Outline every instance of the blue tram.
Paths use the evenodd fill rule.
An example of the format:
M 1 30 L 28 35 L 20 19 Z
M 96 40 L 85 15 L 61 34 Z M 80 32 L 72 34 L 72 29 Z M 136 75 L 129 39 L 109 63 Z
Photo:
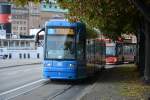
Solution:
M 45 78 L 56 79 L 69 79 L 73 80 L 78 79 L 82 79 L 94 74 L 101 66 L 99 65 L 104 65 L 104 60 L 100 60 L 105 58 L 100 56 L 105 55 L 105 51 L 103 52 L 101 51 L 101 47 L 105 48 L 104 47 L 106 46 L 101 46 L 100 42 L 96 40 L 87 40 L 86 37 L 86 28 L 84 24 L 80 22 L 76 22 L 72 23 L 65 20 L 53 20 L 48 22 L 47 22 L 45 26 L 45 33 L 46 33 L 44 38 L 45 42 L 44 49 L 44 61 L 43 74 Z

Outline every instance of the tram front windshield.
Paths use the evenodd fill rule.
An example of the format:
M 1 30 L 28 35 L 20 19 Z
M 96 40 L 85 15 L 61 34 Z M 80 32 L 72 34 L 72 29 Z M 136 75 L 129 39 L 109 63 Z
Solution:
M 115 46 L 106 46 L 106 56 L 115 56 L 116 52 Z
M 48 29 L 47 34 L 45 40 L 46 38 L 45 47 L 45 58 L 50 59 L 75 59 L 75 38 L 73 29 L 67 28 L 55 28 L 51 29 Z

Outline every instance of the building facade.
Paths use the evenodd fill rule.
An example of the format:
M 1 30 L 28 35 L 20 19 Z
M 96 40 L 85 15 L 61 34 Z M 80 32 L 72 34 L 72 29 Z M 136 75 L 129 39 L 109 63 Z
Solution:
M 50 21 L 49 20 L 54 18 L 55 17 L 60 17 L 65 18 L 65 13 L 69 12 L 66 10 L 61 9 L 58 5 L 56 1 L 57 0 L 49 0 L 49 3 L 44 2 L 46 1 L 41 2 L 40 8 L 41 10 L 40 14 L 41 12 L 40 17 L 41 15 L 41 25 L 44 25 L 46 21 Z
M 43 56 L 43 47 L 37 47 L 35 43 L 35 40 L 33 39 L 1 39 L 0 42 L 0 56 L 4 56 L 6 57 L 2 59 L 41 59 L 42 62 Z
M 65 14 L 63 14 L 67 12 L 67 10 L 64 10 L 59 7 L 55 0 L 52 0 L 48 3 L 47 3 L 44 1 L 39 4 L 34 4 L 33 2 L 29 2 L 28 5 L 27 5 L 23 7 L 19 6 L 19 7 L 15 5 L 12 5 L 12 34 L 21 35 L 29 35 L 30 28 L 31 29 L 39 29 L 43 27 L 46 21 L 47 21 L 55 17 L 63 17 L 64 19 Z
M 29 14 L 29 29 L 31 29 L 40 28 L 40 24 L 41 20 L 40 15 L 40 4 L 34 4 L 33 2 L 29 2 L 28 4 Z
M 19 35 L 29 35 L 29 11 L 27 7 L 18 7 L 14 5 L 12 5 L 12 34 Z

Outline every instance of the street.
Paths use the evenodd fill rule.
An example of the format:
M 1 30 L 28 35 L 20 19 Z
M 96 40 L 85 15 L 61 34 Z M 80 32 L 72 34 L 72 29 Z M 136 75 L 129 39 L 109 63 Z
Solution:
M 128 93 L 134 90 L 136 91 L 137 88 L 141 89 L 141 85 L 140 83 L 136 83 L 136 87 L 133 87 L 130 81 L 135 81 L 132 83 L 138 82 L 138 76 L 137 78 L 136 73 L 134 65 L 130 64 L 120 65 L 116 65 L 106 66 L 106 70 L 104 70 L 100 73 L 96 75 L 98 77 L 89 78 L 85 80 L 75 81 L 71 81 L 57 80 L 53 81 L 46 79 L 43 78 L 42 73 L 42 64 L 35 64 L 31 65 L 25 65 L 13 67 L 0 68 L 0 77 L 1 75 L 0 84 L 0 100 L 94 100 L 92 99 L 100 100 L 104 98 L 109 99 L 107 100 L 111 99 L 120 100 L 120 98 L 129 99 L 137 100 L 139 98 L 148 98 L 149 96 L 148 92 L 145 91 L 149 91 L 148 87 L 144 86 L 143 87 L 148 90 L 144 90 L 135 94 L 127 94 L 129 95 L 133 95 L 133 97 L 122 95 L 121 91 L 125 91 L 123 87 L 125 87 L 130 86 L 128 87 L 133 88 L 135 89 L 128 90 L 127 93 Z M 128 74 L 131 73 L 133 74 Z M 138 95 L 140 96 L 135 96 Z
M 42 64 L 37 64 L 33 65 L 28 65 L 16 67 L 1 69 L 0 70 L 0 78 L 1 76 L 0 83 L 0 93 L 16 88 L 29 83 L 39 80 L 42 78 Z
M 25 65 L 13 67 L 9 67 L 3 68 L 3 66 L 0 70 L 0 78 L 1 76 L 0 83 L 0 100 L 8 100 L 6 99 L 15 100 L 34 100 L 32 99 L 39 100 L 43 100 L 43 98 L 47 100 L 53 100 L 51 99 L 60 100 L 75 100 L 80 97 L 85 88 L 93 84 L 95 82 L 92 80 L 88 81 L 88 82 L 84 80 L 82 82 L 58 81 L 52 81 L 44 79 L 42 75 L 42 64 L 35 64 L 31 65 Z
M 84 91 L 85 88 L 91 85 L 89 84 L 75 84 L 68 82 L 70 83 L 63 81 L 65 82 L 60 81 L 62 82 L 59 81 L 55 82 L 50 82 L 49 80 L 49 83 L 43 86 L 29 92 L 23 94 L 14 98 L 10 99 L 11 100 L 79 100 L 77 99 L 81 97 L 80 96 Z

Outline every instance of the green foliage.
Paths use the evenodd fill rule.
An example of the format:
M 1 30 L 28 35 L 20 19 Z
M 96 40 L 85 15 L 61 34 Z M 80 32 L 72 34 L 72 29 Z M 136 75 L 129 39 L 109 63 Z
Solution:
M 69 18 L 75 20 L 81 20 L 88 24 L 88 26 L 91 26 L 91 28 L 96 28 L 102 31 L 103 33 L 112 38 L 116 38 L 122 34 L 122 33 L 129 32 L 135 32 L 136 30 L 137 20 L 138 14 L 136 10 L 133 5 L 132 5 L 126 0 L 120 2 L 120 0 L 58 0 L 60 6 L 69 10 Z M 75 16 L 77 17 L 74 17 Z
M 12 2 L 16 4 L 17 5 L 23 6 L 27 4 L 28 4 L 28 2 L 40 3 L 42 1 L 40 0 L 9 0 Z
M 86 30 L 86 37 L 89 39 L 97 38 L 98 37 L 98 33 L 93 29 L 92 29 L 89 27 L 87 27 Z
M 26 5 L 28 1 L 24 0 L 10 0 L 17 5 L 21 5 L 22 6 Z

